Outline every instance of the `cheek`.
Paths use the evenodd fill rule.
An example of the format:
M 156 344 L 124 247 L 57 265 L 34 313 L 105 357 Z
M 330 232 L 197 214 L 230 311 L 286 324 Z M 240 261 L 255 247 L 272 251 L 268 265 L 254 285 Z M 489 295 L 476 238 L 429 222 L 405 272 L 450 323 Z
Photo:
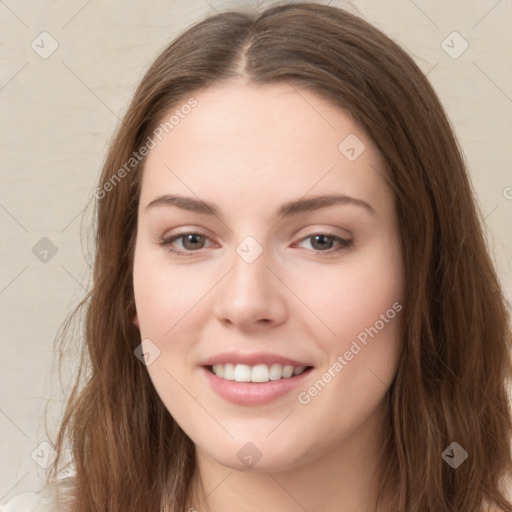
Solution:
M 190 273 L 177 266 L 165 261 L 165 256 L 152 257 L 142 248 L 136 250 L 133 278 L 135 301 L 142 336 L 146 337 L 163 339 L 174 327 L 177 322 L 187 321 L 198 299 L 208 291 L 208 283 L 203 279 L 192 279 Z
M 300 282 L 300 287 L 297 293 L 301 296 L 318 319 L 322 321 L 321 332 L 328 349 L 341 350 L 362 332 L 362 339 L 366 330 L 377 324 L 378 330 L 392 334 L 391 324 L 396 324 L 396 306 L 393 310 L 393 304 L 401 303 L 403 295 L 403 274 L 400 256 L 396 245 L 389 243 L 376 246 L 371 250 L 351 253 L 338 264 L 318 266 L 314 274 L 303 272 Z
M 147 367 L 148 373 L 158 394 L 169 411 L 173 414 L 180 411 L 187 411 L 190 406 L 190 397 L 182 383 L 186 382 L 188 372 L 190 368 L 190 348 L 189 323 L 194 316 L 194 305 L 203 294 L 199 289 L 201 284 L 187 278 L 185 273 L 175 266 L 167 265 L 160 258 L 156 258 L 142 246 L 136 250 L 134 263 L 133 282 L 136 308 L 139 321 L 141 338 L 144 351 L 153 354 L 151 362 Z
M 314 379 L 298 391 L 297 400 L 311 418 L 329 417 L 330 431 L 325 434 L 332 437 L 332 443 L 340 432 L 350 432 L 360 427 L 382 402 L 395 376 L 401 348 L 401 324 L 403 305 L 403 277 L 401 260 L 396 246 L 389 246 L 359 255 L 330 271 L 316 275 L 314 293 L 309 295 L 312 305 L 332 332 L 322 326 L 322 335 L 317 334 L 316 339 L 326 356 Z M 307 423 L 306 427 L 313 436 L 317 426 Z
M 194 370 L 196 359 L 195 345 L 200 336 L 197 327 L 201 321 L 200 316 L 204 314 L 207 295 L 212 286 L 208 272 L 194 272 L 193 266 L 181 266 L 168 262 L 166 253 L 155 256 L 153 252 L 142 246 L 136 252 L 133 278 L 136 310 L 139 319 L 141 340 L 150 340 L 149 347 L 159 355 L 148 367 L 148 372 L 159 395 L 170 410 L 186 406 L 190 399 L 180 384 L 189 379 L 189 372 Z

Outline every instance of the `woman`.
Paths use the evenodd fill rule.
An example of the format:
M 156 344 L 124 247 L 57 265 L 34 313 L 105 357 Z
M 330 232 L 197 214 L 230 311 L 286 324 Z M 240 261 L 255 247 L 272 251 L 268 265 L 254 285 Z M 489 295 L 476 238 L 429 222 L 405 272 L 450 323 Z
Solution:
M 465 167 L 444 111 L 425 77 L 404 51 L 368 23 L 337 8 L 308 3 L 273 6 L 259 14 L 228 12 L 211 17 L 183 33 L 158 57 L 141 82 L 110 149 L 96 193 L 98 212 L 94 287 L 80 306 L 86 308 L 84 375 L 78 376 L 56 443 L 58 457 L 48 478 L 49 510 L 58 500 L 63 510 L 96 511 L 365 510 L 421 512 L 509 510 L 507 482 L 512 466 L 509 447 L 511 421 L 506 384 L 511 375 L 509 320 L 505 301 L 485 245 Z M 71 448 L 73 477 L 57 482 L 67 442 Z M 21 510 L 14 501 L 1 510 Z

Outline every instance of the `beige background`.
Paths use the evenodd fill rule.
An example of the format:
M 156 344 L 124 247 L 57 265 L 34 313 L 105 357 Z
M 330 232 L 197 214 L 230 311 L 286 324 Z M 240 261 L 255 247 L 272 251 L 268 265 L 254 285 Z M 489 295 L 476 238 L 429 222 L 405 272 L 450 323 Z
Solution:
M 46 460 L 52 455 L 43 424 L 44 405 L 51 395 L 57 410 L 60 405 L 57 377 L 51 366 L 54 359 L 52 344 L 58 327 L 89 285 L 88 228 L 91 208 L 85 208 L 92 195 L 108 143 L 138 81 L 151 61 L 177 33 L 214 11 L 256 2 L 163 0 L 121 2 L 89 0 L 54 1 L 0 0 L 0 75 L 1 145 L 0 234 L 2 238 L 0 277 L 1 338 L 0 389 L 0 503 L 20 492 L 39 489 Z M 512 212 L 512 57 L 512 0 L 388 0 L 354 0 L 349 6 L 405 47 L 428 76 L 447 110 L 465 154 L 481 207 L 495 260 L 508 297 L 512 298 L 512 237 L 510 227 Z M 58 251 L 45 262 L 37 258 L 32 249 L 45 236 Z M 44 59 L 31 47 L 32 41 L 40 53 L 51 49 L 51 36 L 59 46 L 52 55 Z M 470 46 L 457 58 L 453 58 L 466 44 Z M 346 7 L 343 1 L 329 3 Z

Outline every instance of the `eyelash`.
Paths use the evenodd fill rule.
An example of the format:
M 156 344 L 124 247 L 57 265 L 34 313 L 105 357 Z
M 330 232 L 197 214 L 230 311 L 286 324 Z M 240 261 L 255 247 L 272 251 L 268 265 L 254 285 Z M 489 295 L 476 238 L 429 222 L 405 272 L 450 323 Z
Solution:
M 206 239 L 210 239 L 207 236 L 197 232 L 186 232 L 167 238 L 160 238 L 158 241 L 158 245 L 162 247 L 166 247 L 168 252 L 181 256 L 187 257 L 192 256 L 200 251 L 201 249 L 193 251 L 183 251 L 172 248 L 171 243 L 189 235 L 198 235 Z M 311 249 L 317 254 L 322 255 L 329 255 L 341 250 L 350 248 L 353 241 L 344 239 L 332 233 L 318 232 L 301 239 L 299 242 L 302 242 L 310 238 L 317 236 L 323 236 L 331 239 L 340 244 L 340 246 L 336 249 L 331 249 L 323 251 Z

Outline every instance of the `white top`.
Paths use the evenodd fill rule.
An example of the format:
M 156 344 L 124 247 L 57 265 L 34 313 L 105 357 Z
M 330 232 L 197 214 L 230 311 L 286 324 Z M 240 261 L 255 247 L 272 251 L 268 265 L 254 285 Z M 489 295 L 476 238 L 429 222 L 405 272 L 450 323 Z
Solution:
M 0 512 L 67 512 L 72 510 L 72 497 L 73 481 L 69 476 L 58 480 L 58 482 L 46 485 L 37 492 L 27 492 L 16 495 L 7 503 L 0 505 Z

